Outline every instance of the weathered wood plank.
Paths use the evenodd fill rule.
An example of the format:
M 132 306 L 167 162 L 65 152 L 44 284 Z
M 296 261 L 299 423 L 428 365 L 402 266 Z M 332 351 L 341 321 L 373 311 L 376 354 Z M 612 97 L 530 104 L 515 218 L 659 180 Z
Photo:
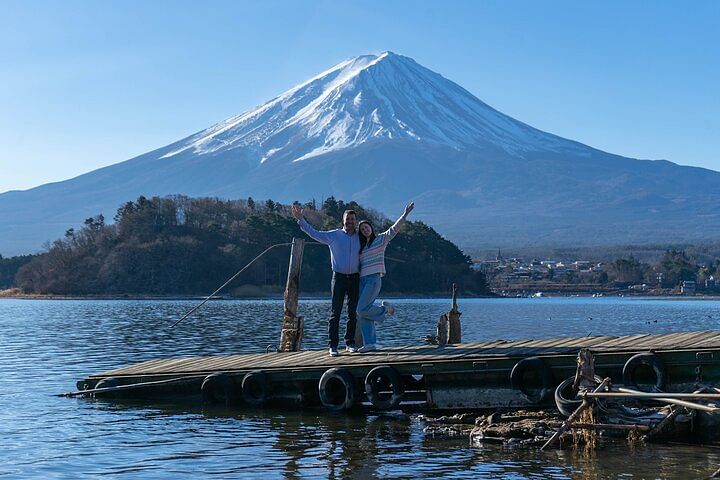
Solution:
M 90 378 L 114 376 L 142 376 L 210 373 L 220 371 L 233 371 L 268 370 L 277 371 L 299 369 L 324 369 L 341 366 L 350 367 L 369 366 L 383 364 L 437 364 L 506 358 L 518 358 L 537 355 L 564 355 L 575 352 L 582 348 L 590 348 L 596 353 L 646 351 L 651 349 L 672 351 L 703 348 L 720 349 L 720 332 L 708 331 L 704 332 L 684 332 L 673 334 L 641 334 L 629 336 L 566 337 L 550 339 L 507 341 L 500 340 L 441 346 L 423 345 L 388 347 L 372 352 L 361 354 L 344 353 L 337 357 L 330 357 L 325 350 L 275 353 L 258 353 L 203 357 L 179 357 L 151 360 L 94 375 Z

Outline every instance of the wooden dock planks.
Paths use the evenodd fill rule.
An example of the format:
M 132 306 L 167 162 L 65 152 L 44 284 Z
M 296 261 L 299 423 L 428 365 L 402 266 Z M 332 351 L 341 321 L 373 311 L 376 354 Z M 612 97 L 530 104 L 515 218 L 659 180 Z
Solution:
M 720 332 L 705 331 L 664 334 L 645 334 L 626 336 L 567 337 L 550 339 L 507 341 L 501 340 L 442 346 L 413 346 L 389 347 L 373 352 L 363 354 L 351 353 L 343 354 L 338 357 L 330 357 L 325 350 L 278 353 L 264 353 L 240 354 L 224 356 L 171 358 L 152 360 L 90 376 L 92 378 L 202 374 L 223 371 L 323 369 L 337 367 L 370 366 L 384 364 L 424 364 L 495 359 L 500 358 L 521 358 L 538 355 L 543 356 L 573 354 L 583 347 L 591 348 L 594 353 L 631 352 L 698 349 L 720 349 Z

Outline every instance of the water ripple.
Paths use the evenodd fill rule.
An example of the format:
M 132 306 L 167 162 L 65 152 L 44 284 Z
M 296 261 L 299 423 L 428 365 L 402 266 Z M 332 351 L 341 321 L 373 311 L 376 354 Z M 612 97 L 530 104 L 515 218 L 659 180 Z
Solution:
M 173 356 L 218 355 L 265 351 L 266 345 L 277 345 L 282 314 L 282 301 L 213 301 L 172 330 L 168 327 L 195 304 L 190 301 L 53 301 L 1 299 L 0 308 L 0 435 L 4 442 L 0 454 L 0 476 L 4 478 L 258 478 L 509 478 L 694 478 L 714 472 L 720 460 L 719 452 L 705 447 L 642 446 L 629 452 L 624 446 L 612 446 L 587 456 L 579 452 L 514 451 L 496 447 L 470 448 L 466 439 L 428 439 L 422 432 L 423 425 L 404 415 L 363 416 L 349 415 L 323 415 L 316 411 L 294 412 L 263 411 L 246 413 L 173 406 L 107 403 L 54 397 L 50 395 L 73 389 L 76 380 L 86 375 L 150 359 Z M 720 329 L 720 301 L 671 301 L 655 299 L 549 299 L 464 300 L 460 302 L 465 341 L 613 334 L 661 333 L 688 330 Z M 449 308 L 448 300 L 398 300 L 394 300 L 399 313 L 379 327 L 378 338 L 382 345 L 418 344 L 424 335 L 433 332 L 438 316 Z M 305 348 L 324 348 L 326 341 L 327 300 L 302 301 L 299 314 L 306 316 Z

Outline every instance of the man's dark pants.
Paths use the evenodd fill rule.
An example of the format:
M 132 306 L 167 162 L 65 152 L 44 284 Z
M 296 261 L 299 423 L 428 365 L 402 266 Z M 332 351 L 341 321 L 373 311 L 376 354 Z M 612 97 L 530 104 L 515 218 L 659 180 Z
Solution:
M 347 297 L 347 311 L 348 319 L 346 324 L 345 341 L 347 345 L 354 345 L 357 316 L 356 312 L 359 295 L 359 274 L 344 274 L 333 272 L 331 284 L 332 306 L 332 312 L 329 321 L 328 331 L 329 347 L 337 347 L 339 343 L 339 323 L 345 298 Z

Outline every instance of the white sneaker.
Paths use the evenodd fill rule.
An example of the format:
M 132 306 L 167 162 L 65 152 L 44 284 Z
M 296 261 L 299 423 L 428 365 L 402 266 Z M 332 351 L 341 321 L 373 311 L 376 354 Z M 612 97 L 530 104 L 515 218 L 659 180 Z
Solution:
M 330 347 L 329 349 L 329 353 L 331 357 L 337 357 L 339 354 L 337 347 Z
M 358 348 L 354 345 L 347 345 L 345 350 L 347 351 L 345 352 L 353 353 L 358 351 Z
M 377 346 L 374 344 L 365 344 L 356 351 L 359 353 L 364 353 L 372 351 L 377 350 Z
M 391 304 L 386 301 L 382 301 L 381 304 L 385 309 L 387 315 L 390 316 L 394 314 L 395 313 L 395 309 Z

